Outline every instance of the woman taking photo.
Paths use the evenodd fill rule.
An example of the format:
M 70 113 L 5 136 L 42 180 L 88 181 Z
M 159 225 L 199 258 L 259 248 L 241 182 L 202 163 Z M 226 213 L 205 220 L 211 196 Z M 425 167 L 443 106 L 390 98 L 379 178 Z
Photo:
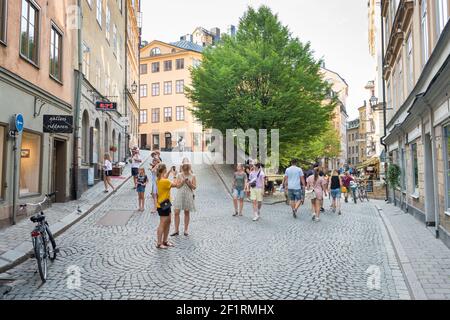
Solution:
M 195 175 L 193 174 L 191 165 L 188 160 L 184 159 L 181 168 L 181 172 L 177 176 L 178 190 L 175 199 L 174 203 L 175 215 L 175 232 L 170 236 L 179 236 L 180 216 L 181 211 L 184 211 L 184 236 L 189 236 L 189 231 L 190 213 L 196 211 L 195 206 L 195 197 L 194 192 L 197 188 L 197 184 Z
M 105 191 L 103 192 L 107 193 L 109 192 L 108 187 L 108 185 L 111 186 L 113 192 L 116 190 L 111 182 L 112 170 L 113 170 L 112 165 L 111 158 L 108 152 L 104 156 L 104 179 Z
M 312 216 L 312 220 L 318 222 L 320 221 L 321 204 L 323 199 L 324 192 L 326 188 L 326 183 L 323 177 L 320 176 L 319 169 L 315 167 L 314 174 L 308 177 L 306 183 L 307 181 L 307 190 L 312 191 L 312 199 L 311 197 L 313 212 L 314 210 L 314 215 Z
M 171 210 L 172 206 L 171 199 L 171 189 L 178 187 L 177 181 L 172 182 L 167 178 L 172 174 L 176 174 L 175 168 L 174 166 L 169 174 L 167 171 L 166 165 L 161 163 L 158 167 L 157 174 L 157 188 L 158 192 L 157 197 L 157 210 L 160 217 L 160 223 L 157 230 L 157 243 L 156 247 L 159 249 L 166 249 L 174 246 L 172 243 L 168 242 L 168 238 L 170 229 L 171 217 Z
M 335 169 L 332 174 L 329 185 L 329 191 L 331 195 L 332 199 L 332 208 L 333 212 L 338 212 L 339 215 L 341 215 L 341 202 L 340 204 L 341 197 L 341 193 L 342 183 L 338 170 Z

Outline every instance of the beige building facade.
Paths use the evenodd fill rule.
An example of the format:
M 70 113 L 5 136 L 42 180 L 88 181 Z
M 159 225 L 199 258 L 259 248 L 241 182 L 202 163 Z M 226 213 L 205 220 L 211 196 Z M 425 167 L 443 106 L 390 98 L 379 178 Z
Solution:
M 359 133 L 360 122 L 359 118 L 348 122 L 347 127 L 347 136 L 348 158 L 347 163 L 354 167 L 360 163 L 360 151 L 359 153 L 360 146 L 359 137 L 360 131 Z
M 76 42 L 76 33 L 72 23 L 72 17 L 77 14 L 74 10 L 75 0 L 48 1 L 38 0 L 0 0 L 0 188 L 0 224 L 12 222 L 15 213 L 18 220 L 26 213 L 17 209 L 19 203 L 40 201 L 46 193 L 57 191 L 56 202 L 64 202 L 70 198 L 71 184 L 72 127 L 71 123 L 74 106 L 74 67 L 76 62 L 73 47 Z M 24 131 L 15 138 L 9 135 L 12 120 L 15 114 L 22 114 Z M 65 127 L 53 127 L 54 120 Z
M 401 207 L 421 220 L 427 225 L 435 228 L 436 234 L 450 247 L 450 103 L 449 99 L 450 59 L 450 25 L 448 21 L 450 14 L 450 0 L 418 0 L 414 1 L 392 0 L 379 3 L 383 20 L 385 45 L 383 75 L 386 87 L 387 121 L 387 136 L 383 139 L 388 146 L 390 162 L 400 166 L 402 173 L 400 180 L 400 195 L 397 200 Z
M 202 58 L 202 47 L 188 41 L 181 41 L 170 44 L 155 40 L 141 49 L 140 64 L 140 95 L 141 99 L 140 120 L 140 143 L 142 148 L 151 149 L 158 149 L 170 151 L 176 148 L 181 136 L 184 141 L 185 150 L 192 151 L 204 151 L 202 124 L 195 119 L 190 110 L 193 106 L 185 94 L 185 87 L 191 85 L 190 69 L 199 65 Z

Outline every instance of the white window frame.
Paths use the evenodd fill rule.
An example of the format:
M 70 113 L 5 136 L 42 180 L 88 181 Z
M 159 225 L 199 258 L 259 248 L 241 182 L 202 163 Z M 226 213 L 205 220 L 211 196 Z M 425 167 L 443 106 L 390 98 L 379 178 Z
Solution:
M 106 38 L 109 44 L 110 40 L 110 36 L 111 18 L 111 12 L 108 4 L 106 7 L 105 30 L 106 36 Z
M 183 106 L 176 106 L 176 121 L 185 121 L 186 117 L 185 111 L 185 107 Z
M 101 29 L 102 27 L 102 0 L 97 0 L 96 7 L 96 19 Z
M 7 30 L 8 22 L 7 24 L 8 18 L 8 0 L 3 0 L 3 6 L 2 11 L 3 15 L 2 20 L 3 22 L 1 26 L 0 24 L 0 43 L 6 45 L 7 43 Z M 1 2 L 0 4 L 1 6 Z
M 152 96 L 160 96 L 160 83 L 158 82 L 154 83 L 152 83 Z
M 144 109 L 142 110 L 140 110 L 140 120 L 139 118 L 140 124 L 144 124 L 148 123 L 148 110 Z
M 415 171 L 415 163 L 414 165 L 415 160 L 414 153 L 418 154 L 417 155 L 417 169 L 419 172 L 418 153 L 418 144 L 419 143 L 415 142 L 410 144 L 411 164 L 412 164 L 411 168 L 412 176 L 412 184 L 413 192 L 412 197 L 415 198 L 419 198 L 419 181 L 417 180 L 416 182 Z M 417 179 L 420 179 L 419 178 L 419 173 L 418 171 L 418 175 Z M 414 151 L 415 148 L 415 153 Z
M 422 66 L 425 66 L 429 58 L 429 40 L 428 19 L 428 7 L 427 0 L 422 0 L 421 3 L 420 15 L 421 19 L 421 31 L 422 61 Z
M 176 94 L 184 94 L 184 80 L 176 80 Z M 180 85 L 181 83 L 181 87 Z
M 173 86 L 172 81 L 165 81 L 164 84 L 164 95 L 171 95 L 173 91 Z
M 437 34 L 438 39 L 445 27 L 448 22 L 449 18 L 448 9 L 448 0 L 436 0 L 436 14 L 437 16 L 436 18 Z
M 409 94 L 412 90 L 414 85 L 414 60 L 413 53 L 414 55 L 413 49 L 414 51 L 413 46 L 412 31 L 408 34 L 406 42 L 407 56 L 406 58 L 407 62 L 408 73 L 407 71 L 407 86 L 408 92 Z
M 140 97 L 147 97 L 148 95 L 148 85 L 146 84 L 141 84 L 140 87 Z

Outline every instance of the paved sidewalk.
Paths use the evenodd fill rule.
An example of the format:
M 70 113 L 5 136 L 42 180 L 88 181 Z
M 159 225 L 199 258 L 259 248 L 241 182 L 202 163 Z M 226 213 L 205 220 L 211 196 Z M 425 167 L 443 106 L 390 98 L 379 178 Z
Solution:
M 232 188 L 233 178 L 233 166 L 229 165 L 219 165 L 215 164 L 217 165 L 213 165 L 213 167 L 216 172 L 219 176 L 219 177 L 226 186 L 227 189 L 230 194 L 232 193 L 231 186 Z M 285 195 L 276 191 L 274 195 L 270 196 L 265 196 L 264 199 L 263 203 L 267 205 L 272 205 L 276 204 L 285 203 L 286 201 Z
M 45 211 L 46 218 L 54 235 L 58 236 L 109 198 L 113 193 L 104 193 L 104 186 L 103 182 L 99 182 L 84 193 L 80 199 L 64 203 L 57 203 L 52 205 L 52 207 Z M 35 225 L 27 218 L 14 225 L 0 230 L 0 273 L 4 272 L 19 263 L 27 259 L 31 253 L 32 245 L 30 238 L 30 233 Z M 131 165 L 127 164 L 121 177 L 113 177 L 112 182 L 116 189 L 121 187 L 129 180 L 131 173 Z M 150 155 L 150 151 L 141 151 L 143 160 L 147 161 Z
M 375 205 L 381 210 L 381 215 L 389 231 L 392 240 L 396 248 L 398 258 L 401 262 L 403 272 L 405 276 L 410 284 L 411 290 L 416 299 L 446 300 L 450 299 L 450 249 L 440 240 L 435 238 L 433 234 L 421 223 L 411 215 L 403 212 L 398 208 L 383 201 L 374 201 Z

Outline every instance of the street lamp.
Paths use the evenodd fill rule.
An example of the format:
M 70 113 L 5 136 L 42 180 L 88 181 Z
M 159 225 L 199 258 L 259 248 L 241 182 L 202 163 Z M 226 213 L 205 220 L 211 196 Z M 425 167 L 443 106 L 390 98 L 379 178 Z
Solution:
M 373 94 L 369 101 L 370 103 L 371 108 L 374 109 L 378 106 L 378 98 L 374 95 Z

